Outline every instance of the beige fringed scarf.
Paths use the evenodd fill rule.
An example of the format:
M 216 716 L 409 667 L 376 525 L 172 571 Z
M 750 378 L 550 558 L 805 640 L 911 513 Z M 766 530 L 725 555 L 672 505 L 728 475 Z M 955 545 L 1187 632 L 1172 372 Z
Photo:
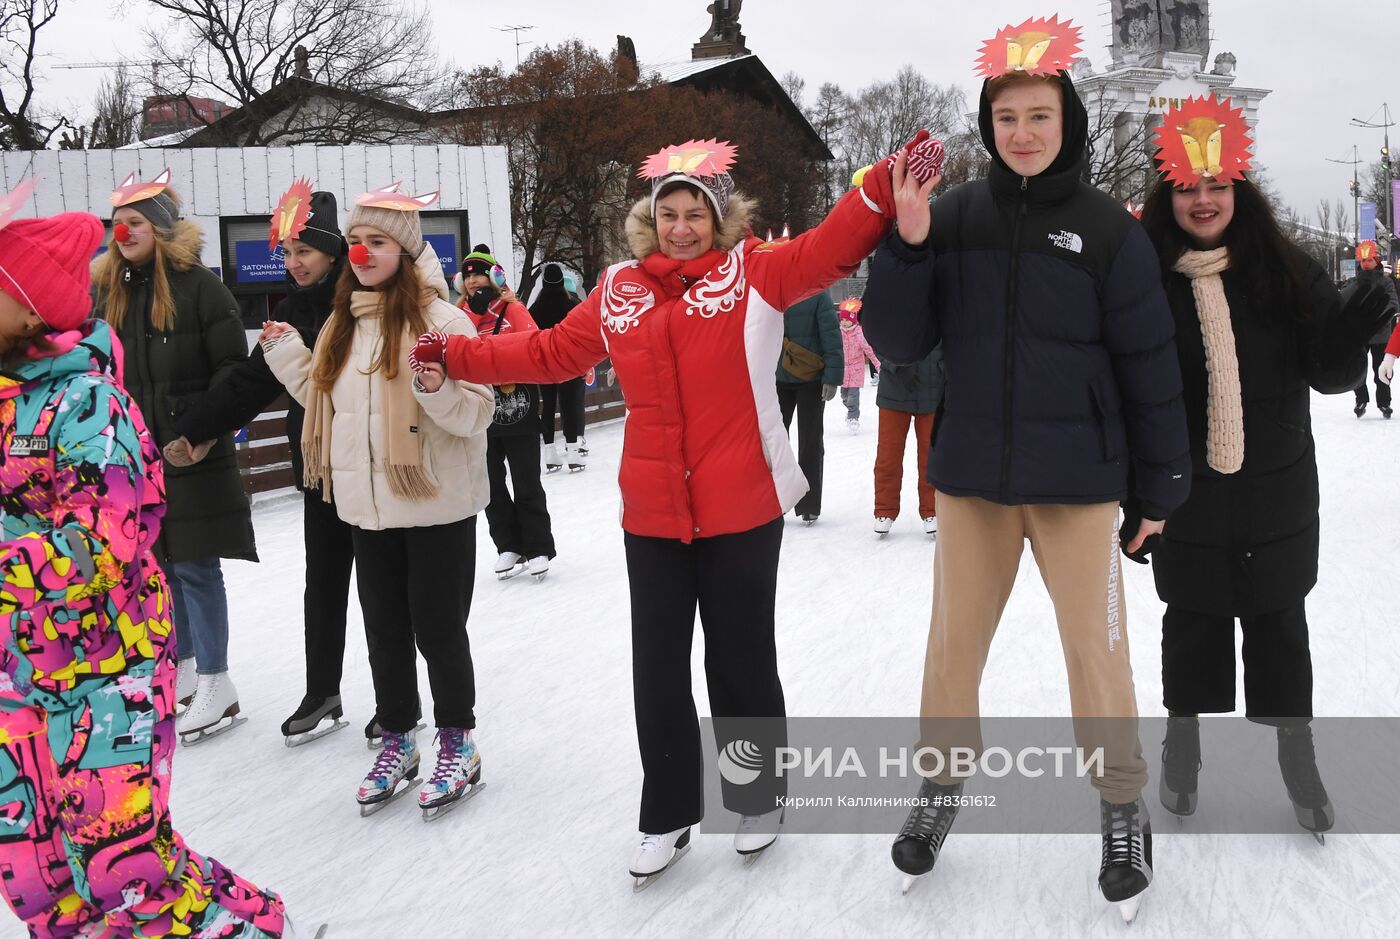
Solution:
M 1227 299 L 1221 274 L 1229 268 L 1229 251 L 1223 247 L 1208 251 L 1185 251 L 1173 268 L 1190 279 L 1204 343 L 1208 379 L 1207 432 L 1207 464 L 1224 475 L 1240 471 L 1244 458 L 1244 432 L 1242 395 L 1237 352 Z
M 384 420 L 386 452 L 383 461 L 391 492 L 398 497 L 411 501 L 426 501 L 436 497 L 439 493 L 422 468 L 421 436 L 418 431 L 424 419 L 412 389 L 413 373 L 402 362 L 395 378 L 385 379 L 383 370 L 375 372 L 374 379 L 381 384 L 385 409 Z M 325 501 L 332 502 L 331 479 L 331 443 L 334 408 L 330 394 L 312 387 L 309 393 L 301 443 L 305 465 L 304 482 L 309 489 L 320 486 Z M 351 296 L 350 314 L 356 318 L 381 315 L 382 294 L 370 291 L 355 291 Z M 313 370 L 318 358 L 326 353 L 324 344 L 318 342 L 313 355 Z

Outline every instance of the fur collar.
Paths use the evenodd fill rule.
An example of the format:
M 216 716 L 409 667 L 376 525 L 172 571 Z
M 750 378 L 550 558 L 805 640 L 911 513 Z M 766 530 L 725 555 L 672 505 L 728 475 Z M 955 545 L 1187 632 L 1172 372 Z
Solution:
M 632 208 L 626 220 L 625 229 L 629 247 L 636 259 L 641 260 L 660 250 L 655 223 L 650 207 L 650 197 L 642 197 Z M 754 201 L 741 193 L 737 192 L 731 196 L 728 213 L 721 223 L 716 233 L 714 247 L 727 253 L 748 237 L 751 219 L 755 206 Z

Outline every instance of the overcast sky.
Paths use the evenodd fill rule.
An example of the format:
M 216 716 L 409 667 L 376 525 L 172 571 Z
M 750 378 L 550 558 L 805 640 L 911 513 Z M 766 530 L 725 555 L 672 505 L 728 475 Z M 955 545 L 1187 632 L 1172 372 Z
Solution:
M 1393 61 L 1380 31 L 1367 32 L 1348 11 L 1360 3 L 1319 4 L 1303 0 L 1218 0 L 1211 4 L 1212 54 L 1227 50 L 1238 56 L 1238 82 L 1274 90 L 1261 107 L 1257 152 L 1289 203 L 1311 215 L 1320 198 L 1349 200 L 1350 167 L 1327 163 L 1326 157 L 1350 159 L 1353 143 L 1368 162 L 1378 159 L 1383 132 L 1350 127 L 1349 117 L 1379 120 L 1381 102 L 1389 99 L 1393 114 L 1400 113 L 1400 81 L 1386 82 L 1387 65 Z M 1098 71 L 1109 62 L 1109 3 L 1105 0 L 1061 0 L 1055 5 L 1018 0 L 977 3 L 900 0 L 861 4 L 845 0 L 747 0 L 741 18 L 748 44 L 776 77 L 793 70 L 807 79 L 809 98 L 823 82 L 834 81 L 849 92 L 911 63 L 939 83 L 958 83 L 971 94 L 978 85 L 971 68 L 980 43 L 1004 24 L 1058 12 L 1085 27 L 1085 52 Z M 614 47 L 616 34 L 631 35 L 643 63 L 689 59 L 690 47 L 710 25 L 706 0 L 514 0 L 498 3 L 429 0 L 439 29 L 431 41 L 444 56 L 462 66 L 516 61 L 512 34 L 494 27 L 532 25 L 521 39 L 551 45 L 575 36 L 603 50 Z M 140 26 L 149 9 L 139 0 L 62 0 L 61 13 L 44 35 L 46 94 L 70 114 L 83 115 L 103 73 L 99 70 L 60 70 L 55 64 L 141 57 Z M 1379 6 L 1368 6 L 1377 29 L 1385 24 Z

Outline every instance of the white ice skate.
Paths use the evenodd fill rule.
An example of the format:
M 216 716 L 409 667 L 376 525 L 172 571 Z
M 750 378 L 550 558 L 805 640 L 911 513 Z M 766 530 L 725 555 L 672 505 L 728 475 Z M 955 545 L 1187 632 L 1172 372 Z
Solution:
M 891 531 L 894 523 L 894 519 L 889 517 L 879 516 L 874 519 L 874 531 L 878 536 L 882 538 L 888 535 Z
M 558 444 L 553 442 L 544 445 L 544 461 L 546 472 L 551 474 L 557 472 L 562 468 L 563 464 Z
M 566 459 L 570 473 L 582 472 L 587 466 L 587 458 L 586 451 L 581 450 L 579 444 L 572 444 L 566 443 Z
M 415 738 L 416 732 L 400 733 L 385 731 L 382 735 L 383 745 L 371 769 L 359 787 L 356 798 L 360 806 L 361 817 L 367 817 L 383 809 L 392 801 L 410 790 L 419 780 L 420 755 Z
M 192 656 L 179 661 L 178 666 L 176 697 L 176 712 L 177 716 L 187 709 L 192 702 L 197 686 L 198 677 L 196 659 Z
M 550 558 L 545 555 L 540 555 L 529 559 L 528 563 L 526 564 L 525 571 L 537 582 L 543 581 L 549 572 Z
M 293 748 L 301 746 L 349 726 L 343 718 L 343 711 L 339 694 L 326 698 L 306 695 L 293 715 L 286 720 L 281 727 L 286 747 Z
M 524 557 L 518 553 L 506 551 L 499 554 L 495 564 L 494 571 L 499 581 L 504 581 L 510 579 L 525 571 Z
M 373 751 L 380 750 L 383 746 L 383 732 L 376 715 L 366 726 L 364 732 L 367 749 Z M 423 730 L 426 726 L 422 719 L 420 703 L 415 721 L 414 733 Z
M 662 876 L 688 852 L 690 840 L 690 827 L 662 834 L 644 834 L 642 841 L 632 861 L 629 872 L 634 878 L 634 893 L 644 890 Z
M 469 731 L 456 728 L 440 728 L 438 735 L 439 752 L 434 772 L 424 787 L 419 790 L 418 799 L 424 822 L 432 821 L 443 816 L 452 809 L 476 796 L 486 786 L 481 780 L 481 761 L 478 749 Z
M 860 427 L 860 422 L 858 418 L 848 418 L 846 422 L 850 435 L 858 435 Z
M 588 456 L 589 452 L 588 443 L 587 445 L 586 437 L 581 435 L 578 441 L 578 451 L 581 456 Z
M 238 716 L 240 710 L 237 691 L 227 672 L 210 675 L 199 675 L 195 694 L 189 708 L 177 718 L 176 728 L 181 744 L 190 746 L 222 734 L 246 722 L 246 718 Z
M 741 819 L 735 835 L 734 846 L 737 853 L 745 858 L 746 864 L 752 864 L 776 841 L 784 820 L 784 812 L 781 808 L 761 815 L 745 815 Z
M 936 516 L 932 516 L 923 518 L 923 524 L 925 533 L 932 537 L 936 537 L 938 529 L 938 522 Z

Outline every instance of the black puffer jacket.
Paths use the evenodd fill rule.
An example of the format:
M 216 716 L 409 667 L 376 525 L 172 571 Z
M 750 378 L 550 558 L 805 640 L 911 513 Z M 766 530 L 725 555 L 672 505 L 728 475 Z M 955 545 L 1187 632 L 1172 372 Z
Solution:
M 157 332 L 150 317 L 153 299 L 152 267 L 130 269 L 130 278 L 120 287 L 129 294 L 126 315 L 116 332 L 125 350 L 125 383 L 161 448 L 181 435 L 173 427 L 172 403 L 190 394 L 201 394 L 226 378 L 248 358 L 248 342 L 234 298 L 221 280 L 199 262 L 201 231 L 192 222 L 179 221 L 173 242 L 167 246 L 166 274 L 177 312 L 171 332 Z M 222 434 L 204 460 L 190 467 L 165 466 L 168 505 L 156 553 L 163 563 L 215 558 L 257 560 L 249 501 L 241 479 L 231 434 Z M 98 293 L 93 315 L 104 318 L 108 297 Z
M 284 388 L 269 368 L 260 345 L 255 347 L 250 357 L 229 373 L 226 379 L 209 389 L 207 393 L 177 397 L 171 401 L 172 423 L 177 433 L 196 443 L 234 432 L 249 424 L 284 392 Z M 272 320 L 289 323 L 298 330 L 307 348 L 314 348 L 317 336 L 330 316 L 335 287 L 346 262 L 340 257 L 323 280 L 306 288 L 299 288 L 288 276 L 289 294 L 273 309 Z M 304 465 L 300 446 L 305 410 L 290 397 L 286 425 L 296 489 L 303 490 Z
M 1165 276 L 1166 289 L 1176 323 L 1192 455 L 1191 496 L 1172 516 L 1151 558 L 1159 597 L 1167 603 L 1194 611 L 1238 617 L 1284 610 L 1302 601 L 1317 581 L 1319 548 L 1319 485 L 1310 417 L 1311 389 L 1330 394 L 1350 391 L 1366 371 L 1365 343 L 1376 327 L 1376 315 L 1349 304 L 1345 309 L 1323 268 L 1301 251 L 1295 251 L 1293 261 L 1308 287 L 1304 304 L 1310 314 L 1305 324 L 1258 306 L 1246 281 L 1229 269 L 1222 275 L 1236 344 L 1244 412 L 1245 459 L 1239 472 L 1222 476 L 1206 463 L 1208 377 L 1201 330 L 1189 278 L 1174 272 Z
M 1189 453 L 1171 316 L 1162 291 L 1157 257 L 1143 229 L 1113 198 L 1080 182 L 1087 143 L 1087 114 L 1068 76 L 1064 74 L 1065 122 L 1063 150 L 1044 174 L 1026 179 L 1016 174 L 996 154 L 990 107 L 984 91 L 981 104 L 982 137 L 994 160 L 989 178 L 959 186 L 935 200 L 929 244 L 911 248 L 893 231 L 875 256 L 860 318 L 867 337 L 882 358 L 905 363 L 919 362 L 942 340 L 947 387 L 928 476 L 940 491 L 1006 504 L 1114 502 L 1127 497 L 1131 464 L 1136 496 L 1149 517 L 1163 518 L 1186 498 L 1189 485 Z

